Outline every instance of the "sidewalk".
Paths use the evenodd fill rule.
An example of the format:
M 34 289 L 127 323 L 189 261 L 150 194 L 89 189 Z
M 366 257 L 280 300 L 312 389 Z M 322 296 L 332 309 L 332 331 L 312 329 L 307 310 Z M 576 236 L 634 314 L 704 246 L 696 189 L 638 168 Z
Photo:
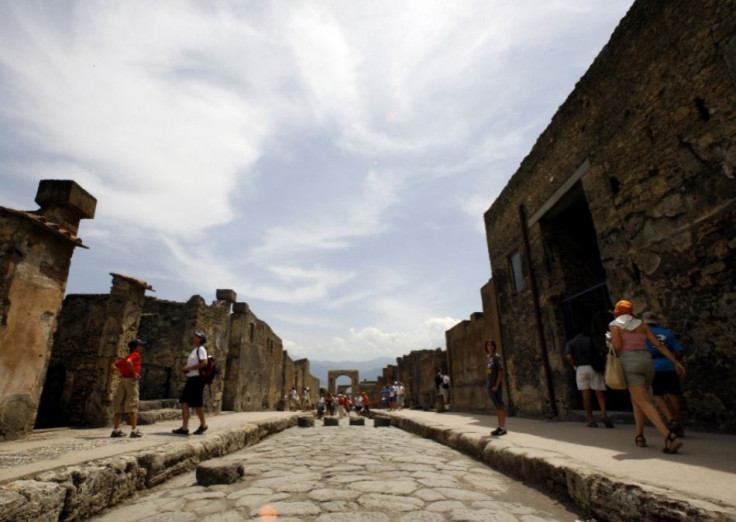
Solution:
M 701 432 L 687 431 L 683 446 L 675 456 L 662 453 L 663 441 L 657 430 L 649 426 L 644 432 L 650 447 L 640 448 L 634 444 L 635 429 L 633 425 L 617 424 L 614 429 L 588 428 L 585 423 L 549 421 L 512 417 L 507 420 L 508 434 L 502 437 L 490 437 L 490 431 L 496 427 L 496 416 L 451 412 L 440 413 L 411 410 L 388 413 L 379 410 L 378 415 L 390 415 L 393 424 L 471 453 L 493 467 L 526 480 L 534 480 L 535 470 L 520 468 L 540 467 L 539 460 L 545 462 L 541 485 L 549 486 L 551 481 L 561 482 L 574 499 L 572 489 L 582 488 L 595 510 L 595 502 L 606 503 L 599 495 L 627 495 L 630 502 L 663 503 L 662 509 L 673 509 L 678 512 L 691 507 L 695 512 L 667 515 L 686 520 L 708 516 L 714 520 L 736 520 L 736 436 Z M 587 484 L 570 484 L 580 479 Z M 670 501 L 676 506 L 663 506 Z M 616 502 L 625 502 L 622 496 Z

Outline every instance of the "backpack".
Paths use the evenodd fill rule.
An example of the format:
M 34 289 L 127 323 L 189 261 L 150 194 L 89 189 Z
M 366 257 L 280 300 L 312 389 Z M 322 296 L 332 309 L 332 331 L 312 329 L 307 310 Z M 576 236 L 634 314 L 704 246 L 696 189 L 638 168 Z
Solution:
M 199 370 L 200 374 L 203 378 L 206 385 L 211 385 L 214 379 L 219 373 L 214 356 L 208 353 L 206 366 Z

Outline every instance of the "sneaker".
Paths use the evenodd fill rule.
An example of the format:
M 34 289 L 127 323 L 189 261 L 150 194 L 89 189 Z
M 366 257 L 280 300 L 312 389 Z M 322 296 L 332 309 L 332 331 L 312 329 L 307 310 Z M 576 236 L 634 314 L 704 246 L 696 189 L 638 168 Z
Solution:
M 189 430 L 182 427 L 179 428 L 171 431 L 173 432 L 171 433 L 183 435 L 187 435 L 189 434 Z
M 614 428 L 614 425 L 610 418 L 607 416 L 602 416 L 602 421 L 604 424 L 606 428 Z
M 205 433 L 206 430 L 207 432 L 208 426 L 199 426 L 199 428 L 198 429 L 194 431 L 194 434 L 200 435 Z
M 113 438 L 125 437 L 125 435 L 122 430 L 118 429 L 112 431 L 111 436 Z
M 143 435 L 138 428 L 135 430 L 131 431 L 130 436 L 132 438 L 139 438 L 143 437 Z
M 491 434 L 493 436 L 501 436 L 507 434 L 507 432 L 504 428 L 500 427 L 498 427 L 498 428 L 492 431 Z

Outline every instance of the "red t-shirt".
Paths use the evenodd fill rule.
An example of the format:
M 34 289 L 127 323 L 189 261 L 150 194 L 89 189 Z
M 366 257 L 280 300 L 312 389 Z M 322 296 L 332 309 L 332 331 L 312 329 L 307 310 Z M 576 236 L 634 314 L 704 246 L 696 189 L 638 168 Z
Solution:
M 132 352 L 128 357 L 119 360 L 114 363 L 116 367 L 120 370 L 121 376 L 124 378 L 134 378 L 136 374 L 140 374 L 141 366 L 141 360 L 140 353 L 136 352 Z M 134 368 L 132 373 L 129 366 L 126 362 L 130 360 Z

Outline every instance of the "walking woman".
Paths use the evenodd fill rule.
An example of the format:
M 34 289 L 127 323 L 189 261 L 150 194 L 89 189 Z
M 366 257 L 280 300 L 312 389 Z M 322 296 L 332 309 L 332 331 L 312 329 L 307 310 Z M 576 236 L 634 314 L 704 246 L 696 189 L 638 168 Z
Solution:
M 669 349 L 654 335 L 649 326 L 634 316 L 633 305 L 627 300 L 617 302 L 613 314 L 615 318 L 609 325 L 612 346 L 619 355 L 624 370 L 624 374 L 633 405 L 637 434 L 635 440 L 636 446 L 645 447 L 646 443 L 643 433 L 645 419 L 647 417 L 665 439 L 664 453 L 676 454 L 683 442 L 668 428 L 654 404 L 650 395 L 650 387 L 654 374 L 653 360 L 647 349 L 646 342 L 652 343 L 666 357 L 672 361 L 679 376 L 683 376 L 685 372 L 683 365 L 677 360 Z

